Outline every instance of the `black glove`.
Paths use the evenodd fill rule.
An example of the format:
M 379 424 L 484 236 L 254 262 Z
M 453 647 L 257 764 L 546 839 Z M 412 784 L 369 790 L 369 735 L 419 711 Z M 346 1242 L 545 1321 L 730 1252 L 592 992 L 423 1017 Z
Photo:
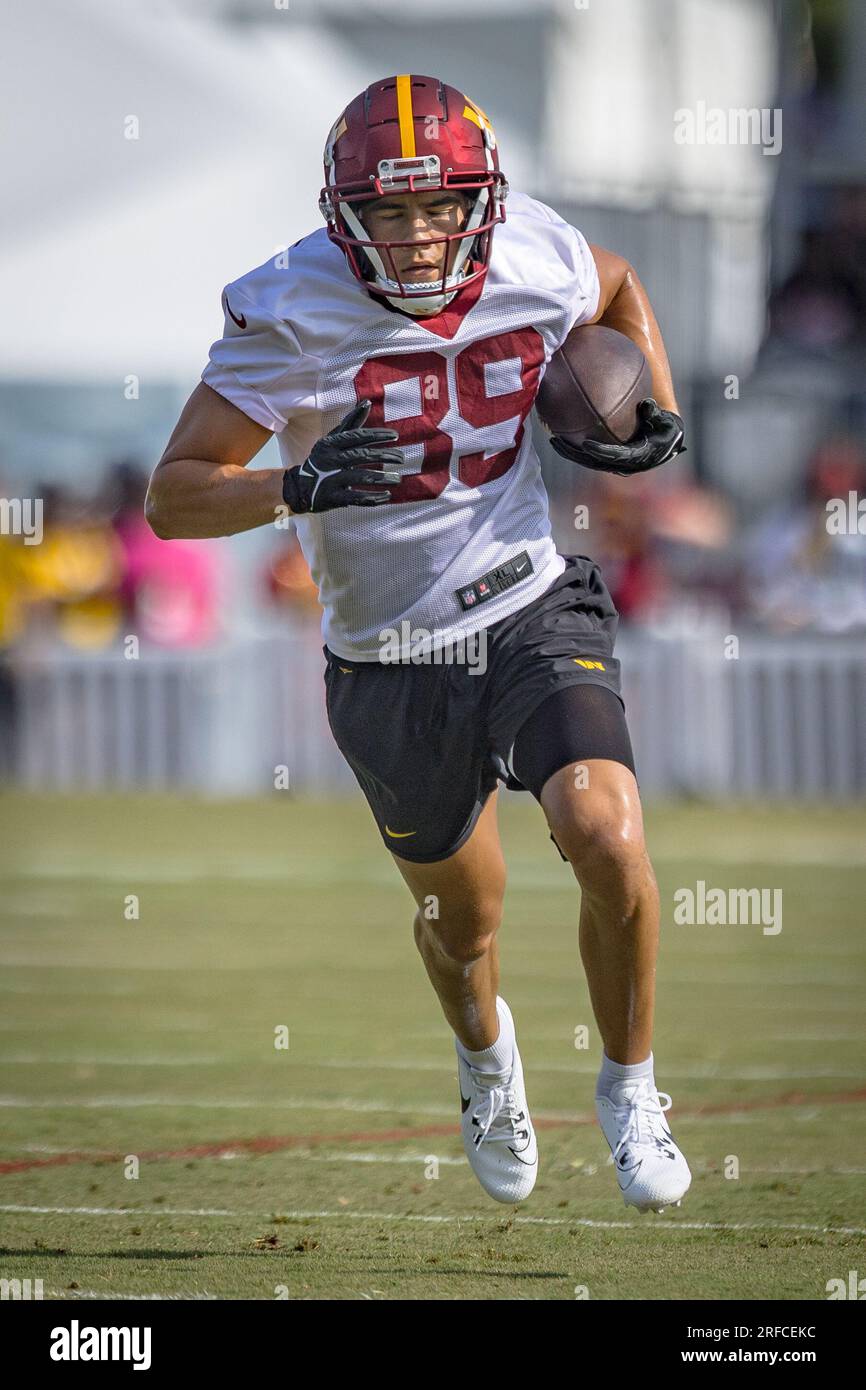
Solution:
M 609 472 L 624 476 L 645 471 L 663 464 L 685 450 L 682 442 L 684 435 L 683 420 L 675 412 L 661 409 L 653 398 L 648 398 L 638 404 L 639 426 L 632 438 L 624 444 L 610 444 L 587 440 L 578 445 L 571 444 L 558 436 L 551 436 L 550 444 L 560 455 L 591 469 Z
M 384 447 L 399 439 L 394 429 L 362 429 L 371 408 L 371 400 L 360 400 L 332 431 L 317 441 L 305 462 L 284 471 L 282 497 L 293 513 L 317 513 L 343 506 L 374 506 L 390 502 L 390 488 L 373 491 L 364 484 L 394 485 L 400 482 L 401 474 L 387 465 L 403 464 L 404 459 L 401 451 Z

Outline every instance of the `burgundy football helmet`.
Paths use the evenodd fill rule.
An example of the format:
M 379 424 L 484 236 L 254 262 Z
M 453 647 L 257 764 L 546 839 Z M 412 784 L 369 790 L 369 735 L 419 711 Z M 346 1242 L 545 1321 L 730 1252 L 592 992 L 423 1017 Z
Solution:
M 404 75 L 379 80 L 354 99 L 336 121 L 327 139 L 324 157 L 325 185 L 318 201 L 332 240 L 342 247 L 352 272 L 371 291 L 382 295 L 395 307 L 417 315 L 437 314 L 462 290 L 485 275 L 490 260 L 493 228 L 505 219 L 504 203 L 509 186 L 499 168 L 496 140 L 490 122 L 482 110 L 460 92 L 432 77 Z M 442 272 L 432 283 L 402 281 L 392 251 L 413 241 L 376 241 L 369 238 L 356 209 L 358 205 L 390 194 L 448 188 L 467 195 L 469 212 L 462 230 L 429 239 L 431 245 L 446 244 Z M 450 272 L 448 263 L 451 242 L 459 244 Z

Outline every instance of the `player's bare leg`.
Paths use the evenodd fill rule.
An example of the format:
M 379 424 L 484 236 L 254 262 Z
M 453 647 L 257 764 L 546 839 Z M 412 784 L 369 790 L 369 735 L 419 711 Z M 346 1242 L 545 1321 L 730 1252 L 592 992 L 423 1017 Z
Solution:
M 629 769 L 617 762 L 595 759 L 561 769 L 547 780 L 540 799 L 554 838 L 571 864 L 582 890 L 579 943 L 593 1008 L 607 1057 L 624 1064 L 642 1062 L 651 1052 L 659 926 L 659 896 L 655 878 L 645 846 L 642 815 L 636 779 Z
M 491 793 L 468 840 L 456 853 L 441 861 L 419 865 L 392 855 L 418 906 L 414 924 L 415 941 L 449 1024 L 465 1047 L 477 1052 L 495 1043 L 499 1028 L 495 1002 L 500 978 L 496 934 L 500 925 L 505 887 L 505 867 L 496 819 L 497 792 Z
M 517 1202 L 530 1195 L 537 1173 L 537 1147 L 526 1100 L 521 1061 L 514 1032 L 514 1022 L 506 1002 L 498 996 L 499 966 L 496 934 L 500 924 L 505 885 L 505 868 L 496 820 L 497 793 L 491 793 L 469 839 L 454 855 L 431 864 L 418 864 L 393 856 L 419 907 L 414 920 L 415 940 L 431 981 L 455 1035 L 461 1099 L 461 1128 L 466 1156 L 487 1193 L 502 1202 Z
M 600 758 L 564 767 L 547 779 L 539 797 L 552 833 L 582 888 L 579 941 L 593 1009 L 605 1048 L 596 1097 L 598 1117 L 610 1145 L 625 1200 L 643 1210 L 678 1203 L 690 1184 L 690 1172 L 670 1133 L 664 1115 L 671 1098 L 662 1108 L 653 1075 L 652 1037 L 659 928 L 659 894 L 645 844 L 639 794 L 634 774 L 620 763 Z

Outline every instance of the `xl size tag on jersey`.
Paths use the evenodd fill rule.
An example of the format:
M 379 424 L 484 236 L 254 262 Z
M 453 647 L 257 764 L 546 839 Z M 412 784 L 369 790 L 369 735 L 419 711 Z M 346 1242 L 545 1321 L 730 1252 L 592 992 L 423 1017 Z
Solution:
M 492 598 L 525 579 L 533 572 L 533 566 L 528 553 L 524 551 L 509 561 L 488 572 L 478 580 L 455 591 L 457 597 L 463 610 L 468 610 Z

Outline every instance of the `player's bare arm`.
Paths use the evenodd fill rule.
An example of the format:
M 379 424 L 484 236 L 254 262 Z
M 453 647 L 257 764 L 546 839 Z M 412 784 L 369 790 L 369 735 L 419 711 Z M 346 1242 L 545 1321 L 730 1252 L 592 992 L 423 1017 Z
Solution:
M 247 470 L 246 466 L 272 434 L 202 382 L 190 398 L 150 483 L 145 510 L 152 529 L 163 539 L 214 537 L 232 534 L 272 522 L 278 517 L 330 510 L 340 506 L 376 506 L 389 502 L 388 484 L 398 484 L 400 476 L 394 465 L 402 463 L 402 454 L 389 447 L 398 438 L 395 430 L 363 428 L 371 403 L 364 399 L 351 409 L 337 427 L 317 441 L 304 463 L 287 469 Z
M 667 356 L 659 327 L 646 292 L 632 266 L 621 257 L 601 247 L 589 246 L 599 277 L 599 298 L 595 316 L 589 321 L 620 332 L 640 348 L 651 370 L 653 395 L 638 406 L 638 430 L 627 443 L 603 443 L 588 439 L 577 445 L 558 436 L 551 438 L 552 447 L 563 456 L 586 467 L 625 476 L 659 466 L 684 451 L 684 426 L 678 410 Z
M 151 528 L 162 539 L 213 537 L 235 534 L 273 521 L 282 502 L 282 468 L 247 470 L 247 466 L 270 438 L 272 433 L 204 383 L 198 383 L 186 404 L 165 450 L 152 475 L 144 508 Z
M 600 290 L 598 309 L 590 322 L 612 328 L 630 338 L 642 351 L 651 369 L 654 400 L 664 409 L 679 412 L 668 359 L 660 329 L 645 289 L 632 265 L 622 257 L 604 248 L 589 244 L 598 271 Z

